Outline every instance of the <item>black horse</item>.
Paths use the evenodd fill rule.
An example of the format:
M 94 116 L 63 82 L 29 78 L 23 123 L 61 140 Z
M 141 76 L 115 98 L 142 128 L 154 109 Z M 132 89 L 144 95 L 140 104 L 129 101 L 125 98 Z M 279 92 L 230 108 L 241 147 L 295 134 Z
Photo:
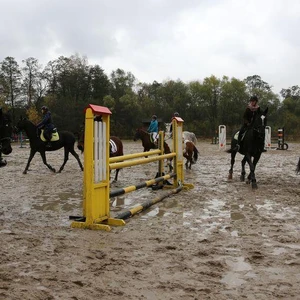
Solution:
M 257 188 L 255 173 L 255 169 L 258 162 L 264 149 L 265 134 L 266 120 L 266 116 L 268 111 L 267 107 L 263 112 L 259 111 L 251 124 L 245 133 L 244 138 L 243 138 L 238 152 L 244 156 L 241 163 L 242 167 L 242 170 L 240 178 L 241 182 L 245 180 L 245 166 L 246 162 L 249 164 L 250 172 L 247 178 L 247 183 L 251 183 L 253 189 Z M 231 140 L 231 149 L 226 152 L 231 153 L 231 167 L 229 171 L 228 179 L 232 179 L 233 167 L 235 162 L 235 158 L 237 151 L 236 147 L 237 143 L 237 139 L 234 137 L 238 135 L 236 133 Z
M 123 144 L 121 140 L 117 137 L 115 136 L 111 136 L 109 141 L 110 145 L 110 157 L 124 156 L 123 148 Z M 84 137 L 85 131 L 84 126 L 79 133 L 78 136 L 78 143 L 77 148 L 82 152 L 84 152 Z M 120 169 L 116 169 L 114 181 L 115 183 L 118 179 L 118 177 L 119 171 Z
M 73 133 L 66 131 L 62 131 L 58 132 L 59 138 L 57 141 L 51 141 L 51 148 L 46 147 L 46 143 L 40 139 L 39 135 L 37 131 L 37 127 L 30 121 L 25 118 L 20 118 L 20 119 L 16 126 L 18 131 L 24 130 L 26 134 L 29 139 L 30 145 L 30 155 L 26 167 L 22 174 L 26 174 L 29 168 L 30 163 L 34 156 L 36 152 L 39 152 L 42 158 L 43 162 L 51 171 L 56 172 L 56 171 L 51 165 L 47 163 L 45 151 L 55 151 L 64 147 L 64 161 L 59 170 L 59 174 L 63 170 L 65 165 L 69 158 L 69 153 L 71 153 L 77 160 L 82 171 L 83 167 L 78 154 L 75 152 L 74 147 L 76 139 Z
M 2 167 L 6 166 L 7 162 L 2 158 L 2 154 L 9 155 L 12 151 L 11 143 L 12 131 L 13 133 L 11 122 L 11 118 L 9 114 L 3 112 L 1 107 L 0 110 L 0 167 Z

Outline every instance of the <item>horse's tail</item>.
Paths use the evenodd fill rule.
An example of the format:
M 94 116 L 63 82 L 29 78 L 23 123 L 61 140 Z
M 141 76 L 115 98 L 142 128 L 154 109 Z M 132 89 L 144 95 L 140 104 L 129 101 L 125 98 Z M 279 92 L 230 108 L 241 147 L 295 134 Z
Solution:
M 297 163 L 296 173 L 298 174 L 300 171 L 300 158 L 299 156 L 298 165 Z
M 195 145 L 194 146 L 194 149 L 193 150 L 194 156 L 193 157 L 195 163 L 197 161 L 199 152 Z

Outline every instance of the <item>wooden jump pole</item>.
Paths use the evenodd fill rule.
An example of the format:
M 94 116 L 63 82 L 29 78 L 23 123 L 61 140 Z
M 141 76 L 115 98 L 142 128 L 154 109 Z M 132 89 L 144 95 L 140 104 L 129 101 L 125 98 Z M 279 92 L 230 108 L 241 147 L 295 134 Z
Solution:
M 77 228 L 99 229 L 109 231 L 111 230 L 110 225 L 119 226 L 125 225 L 124 219 L 118 218 L 110 218 L 110 198 L 120 193 L 132 191 L 173 177 L 173 188 L 192 188 L 194 185 L 184 183 L 183 160 L 182 129 L 183 121 L 180 117 L 173 118 L 173 152 L 164 155 L 163 149 L 164 144 L 163 133 L 160 131 L 160 138 L 159 149 L 147 152 L 126 155 L 119 157 L 109 158 L 110 117 L 111 113 L 109 109 L 105 107 L 90 104 L 86 109 L 85 114 L 85 136 L 83 195 L 83 217 L 70 217 L 73 221 L 70 227 Z M 110 185 L 109 178 L 110 170 L 137 165 L 145 164 L 154 161 L 159 161 L 159 174 L 163 175 L 163 160 L 169 158 L 173 158 L 174 164 L 174 173 L 159 177 L 145 182 L 140 185 L 132 186 L 117 191 L 116 194 L 110 192 Z M 153 155 L 157 156 L 140 159 L 130 160 L 130 159 Z

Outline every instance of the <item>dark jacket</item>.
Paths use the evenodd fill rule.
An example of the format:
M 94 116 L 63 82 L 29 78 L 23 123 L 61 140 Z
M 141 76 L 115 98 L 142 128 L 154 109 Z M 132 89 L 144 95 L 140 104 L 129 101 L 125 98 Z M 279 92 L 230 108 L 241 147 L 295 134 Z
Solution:
M 43 118 L 43 119 L 39 124 L 38 122 L 37 127 L 40 129 L 45 129 L 43 130 L 50 132 L 48 131 L 53 130 L 54 126 L 52 122 L 51 113 L 50 111 L 47 111 Z
M 260 112 L 260 107 L 258 106 L 254 108 L 253 108 L 249 106 L 248 106 L 245 111 L 243 116 L 244 124 L 244 125 L 249 126 L 253 121 L 257 113 Z

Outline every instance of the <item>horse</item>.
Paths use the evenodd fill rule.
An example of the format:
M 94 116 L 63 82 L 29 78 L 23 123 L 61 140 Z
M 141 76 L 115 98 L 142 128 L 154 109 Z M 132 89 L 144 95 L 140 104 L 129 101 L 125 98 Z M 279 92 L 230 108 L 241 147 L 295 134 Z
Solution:
M 11 142 L 11 138 L 13 130 L 12 127 L 11 122 L 11 118 L 9 114 L 3 112 L 1 107 L 0 110 L 0 167 L 2 167 L 6 166 L 7 162 L 2 157 L 2 153 L 6 155 L 9 155 L 12 151 Z
M 298 174 L 300 171 L 300 158 L 299 158 L 296 170 L 296 174 Z
M 193 142 L 194 146 L 195 145 L 197 144 L 197 140 L 196 135 L 192 132 L 187 131 L 183 131 L 182 134 L 184 143 L 185 141 L 189 141 Z
M 139 139 L 142 141 L 142 145 L 144 148 L 144 152 L 150 151 L 150 149 L 157 149 L 158 147 L 151 139 L 151 135 L 146 131 L 141 128 L 137 128 L 133 140 L 136 141 Z M 164 153 L 167 154 L 171 153 L 171 151 L 169 146 L 164 140 Z M 171 171 L 172 167 L 171 164 L 172 158 L 169 158 L 167 163 Z
M 188 141 L 190 141 L 194 143 L 195 146 L 197 144 L 197 140 L 196 135 L 192 132 L 187 131 L 183 131 L 182 134 L 183 142 Z M 172 123 L 165 123 L 165 125 L 166 129 L 165 134 L 167 138 L 167 139 L 172 138 L 172 133 L 170 132 L 170 128 Z
M 241 181 L 245 181 L 245 165 L 247 161 L 250 169 L 250 172 L 247 178 L 247 183 L 250 184 L 250 181 L 253 189 L 256 189 L 257 187 L 255 172 L 256 166 L 261 156 L 262 152 L 264 152 L 265 130 L 266 124 L 266 119 L 268 108 L 263 111 L 259 111 L 247 130 L 246 131 L 243 138 L 239 149 L 237 149 L 237 131 L 233 136 L 231 142 L 231 148 L 225 152 L 231 153 L 231 167 L 229 171 L 228 179 L 232 179 L 233 169 L 236 153 L 238 152 L 244 156 L 241 163 L 242 169 L 240 179 Z
M 115 136 L 111 136 L 109 141 L 110 145 L 110 157 L 122 156 L 124 155 L 123 148 L 123 144 L 121 140 L 117 137 Z M 85 132 L 84 127 L 80 132 L 78 136 L 78 143 L 77 147 L 81 152 L 82 154 L 84 151 L 84 134 Z M 116 169 L 115 176 L 113 182 L 117 182 L 120 169 Z
M 183 156 L 187 159 L 186 164 L 185 162 L 186 169 L 191 169 L 191 165 L 196 163 L 196 160 L 197 162 L 199 152 L 194 143 L 190 141 L 185 141 L 184 144 L 183 152 Z
M 16 126 L 18 132 L 24 131 L 29 139 L 30 145 L 30 153 L 27 164 L 22 174 L 26 174 L 29 168 L 30 163 L 36 153 L 39 152 L 42 158 L 43 162 L 51 171 L 55 173 L 57 171 L 51 165 L 47 163 L 46 156 L 46 151 L 55 151 L 59 149 L 64 148 L 64 160 L 58 172 L 61 173 L 69 157 L 70 152 L 76 159 L 79 165 L 81 170 L 83 171 L 83 166 L 80 160 L 79 155 L 75 152 L 74 147 L 76 139 L 73 133 L 66 131 L 59 131 L 58 133 L 59 139 L 55 141 L 51 141 L 51 147 L 46 147 L 46 143 L 40 138 L 37 131 L 37 127 L 32 122 L 25 118 L 21 117 Z

